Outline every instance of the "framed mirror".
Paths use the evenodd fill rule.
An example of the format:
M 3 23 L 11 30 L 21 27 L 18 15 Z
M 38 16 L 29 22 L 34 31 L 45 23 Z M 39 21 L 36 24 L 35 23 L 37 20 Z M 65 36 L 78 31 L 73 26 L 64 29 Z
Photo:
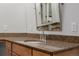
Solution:
M 39 30 L 52 31 L 61 31 L 61 25 L 60 12 L 60 4 L 58 3 L 36 3 L 35 6 L 36 17 L 36 21 L 37 29 Z

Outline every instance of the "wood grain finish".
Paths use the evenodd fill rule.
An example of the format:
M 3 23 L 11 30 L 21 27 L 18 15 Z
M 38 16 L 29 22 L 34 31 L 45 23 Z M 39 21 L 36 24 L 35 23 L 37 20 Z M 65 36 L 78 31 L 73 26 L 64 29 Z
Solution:
M 78 36 L 50 35 L 47 36 L 47 42 L 49 42 L 51 46 L 52 41 L 62 41 L 62 42 L 71 42 L 75 44 L 75 43 L 79 43 L 79 37 Z M 31 52 L 32 50 L 26 47 L 24 47 L 23 45 L 21 46 L 21 45 L 17 46 L 18 44 L 17 45 L 13 44 L 13 50 L 12 50 L 13 52 L 12 52 L 14 55 L 22 55 L 23 56 L 23 55 L 26 56 L 26 55 L 31 55 L 32 52 Z M 77 56 L 78 55 L 79 56 L 78 52 L 79 53 L 79 49 L 77 49 L 75 48 L 74 50 L 71 49 L 71 50 L 65 50 L 66 51 L 56 52 L 56 53 L 54 53 L 55 56 L 75 56 L 76 55 Z M 42 55 L 45 56 L 49 54 L 47 54 L 43 52 L 37 51 L 38 50 L 32 51 L 36 53 L 33 53 L 33 55 L 40 56 Z M 32 38 L 33 37 L 33 38 L 39 38 L 39 34 L 37 35 L 37 34 L 27 34 L 27 36 L 26 37 L 29 37 Z M 8 51 L 10 53 L 8 55 L 12 55 L 10 54 L 11 51 L 10 50 L 11 50 L 11 45 L 10 42 L 8 42 L 6 44 L 7 45 Z M 64 45 L 66 45 L 65 43 Z M 22 51 L 24 51 L 23 53 Z M 51 43 L 50 42 L 51 42 Z M 60 45 L 60 44 L 59 45 Z M 62 44 L 63 45 L 63 44 Z M 38 48 L 39 49 L 39 48 Z M 25 51 L 26 51 L 26 52 Z M 28 51 L 28 52 L 27 51 Z M 26 52 L 27 52 L 27 53 Z M 72 54 L 71 54 L 72 53 Z
M 33 51 L 33 56 L 49 56 L 51 55 L 40 51 L 34 50 Z
M 11 46 L 11 42 L 7 41 L 5 41 L 6 43 L 6 55 L 11 56 L 11 49 L 12 51 Z
M 7 49 L 6 50 L 6 54 L 7 56 L 11 56 L 11 50 Z
M 11 49 L 11 42 L 7 41 L 6 42 L 6 49 L 12 50 Z
M 18 44 L 13 43 L 12 46 L 12 52 L 14 52 L 19 55 L 24 56 L 31 56 L 31 49 L 20 45 Z
M 55 53 L 54 52 L 54 56 L 79 56 L 79 48 L 74 48 L 76 49 L 72 49 L 68 50 Z
M 12 52 L 12 56 L 18 56 L 16 53 Z
M 45 52 L 46 50 L 45 51 L 40 49 L 40 51 L 38 47 L 38 49 L 36 49 L 33 47 L 31 48 L 24 45 L 18 44 L 18 43 L 10 42 L 8 41 L 6 46 L 9 47 L 5 50 L 7 50 L 7 55 L 11 56 L 9 55 L 18 56 L 33 56 L 31 55 L 36 56 L 48 56 L 52 55 L 57 56 L 79 56 L 79 47 L 76 47 L 64 50 L 56 51 L 50 52 L 52 53 L 48 52 L 50 53 Z M 12 47 L 12 50 L 9 49 L 9 48 L 11 45 Z M 12 43 L 12 45 L 10 44 Z M 58 42 L 58 44 L 59 44 L 59 43 Z M 65 45 L 65 47 L 66 47 L 66 46 Z M 42 46 L 42 48 L 43 48 L 43 47 Z M 51 47 L 50 46 L 50 48 L 51 48 Z

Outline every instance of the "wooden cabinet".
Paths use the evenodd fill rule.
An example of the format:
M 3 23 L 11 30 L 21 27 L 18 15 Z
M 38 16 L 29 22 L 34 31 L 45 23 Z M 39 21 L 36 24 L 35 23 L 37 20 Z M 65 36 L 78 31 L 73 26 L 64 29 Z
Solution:
M 6 56 L 6 49 L 5 44 L 5 40 L 1 40 L 0 38 L 0 56 Z
M 6 42 L 6 55 L 11 56 L 11 49 L 12 51 L 11 46 L 11 42 L 7 41 Z
M 12 52 L 12 56 L 18 56 L 16 53 Z
M 31 48 L 26 47 L 18 44 L 13 43 L 12 46 L 12 52 L 16 53 L 17 55 L 24 56 L 31 56 Z
M 73 49 L 67 50 L 55 53 L 54 52 L 54 56 L 79 56 L 79 48 L 75 48 Z
M 50 56 L 50 54 L 45 53 L 37 50 L 33 50 L 33 56 Z
M 12 56 L 10 55 L 15 56 L 31 56 L 31 50 L 32 52 L 31 48 L 26 47 L 18 44 L 7 41 L 6 42 L 6 55 L 8 56 Z
M 11 56 L 11 51 L 7 49 L 6 50 L 6 56 Z
M 7 41 L 6 42 L 6 49 L 12 50 L 11 49 L 11 42 Z
M 6 41 L 6 51 L 8 56 L 12 56 L 10 55 L 15 56 L 50 56 L 50 55 L 54 56 L 52 55 L 57 56 L 79 56 L 79 47 L 77 48 L 75 48 L 67 50 L 56 52 L 51 53 L 51 54 L 43 51 L 41 50 L 36 49 L 32 48 L 30 48 L 26 46 L 16 43 L 10 42 L 11 41 Z

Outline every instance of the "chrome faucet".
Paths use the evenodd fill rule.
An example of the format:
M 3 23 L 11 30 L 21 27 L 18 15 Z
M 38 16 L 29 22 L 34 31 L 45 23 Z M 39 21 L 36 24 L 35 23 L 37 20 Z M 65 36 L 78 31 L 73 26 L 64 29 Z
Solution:
M 46 33 L 45 35 L 43 30 L 41 35 L 40 33 L 40 40 L 44 42 L 46 45 Z

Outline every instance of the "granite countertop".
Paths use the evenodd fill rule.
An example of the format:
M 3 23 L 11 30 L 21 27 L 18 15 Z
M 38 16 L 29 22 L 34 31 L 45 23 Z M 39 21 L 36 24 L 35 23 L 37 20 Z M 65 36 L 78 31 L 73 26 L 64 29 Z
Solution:
M 70 49 L 74 48 L 79 47 L 79 44 L 77 43 L 71 43 L 59 41 L 52 40 L 52 44 L 50 45 L 48 41 L 47 44 L 43 44 L 33 43 L 27 43 L 23 41 L 26 40 L 40 40 L 38 39 L 25 37 L 4 37 L 6 38 L 2 37 L 0 39 L 6 40 L 20 44 L 31 47 L 32 48 L 34 48 L 39 49 L 44 51 L 44 50 L 48 52 L 56 52 Z

